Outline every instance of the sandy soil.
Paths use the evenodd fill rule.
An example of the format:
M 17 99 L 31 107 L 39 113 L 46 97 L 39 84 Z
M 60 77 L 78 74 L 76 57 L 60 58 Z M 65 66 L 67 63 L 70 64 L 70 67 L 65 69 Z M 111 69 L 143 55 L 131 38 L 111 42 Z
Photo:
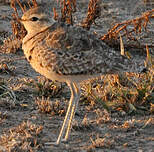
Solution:
M 70 93 L 65 84 L 61 85 L 57 83 L 59 87 L 58 92 L 52 92 L 52 95 L 48 92 L 50 102 L 57 103 L 58 101 L 60 113 L 56 111 L 51 114 L 45 114 L 40 112 L 38 106 L 35 101 L 38 96 L 40 97 L 45 94 L 40 93 L 37 83 L 39 77 L 44 78 L 34 71 L 25 59 L 22 51 L 18 51 L 15 53 L 8 54 L 0 52 L 0 66 L 5 64 L 8 66 L 0 68 L 0 136 L 4 138 L 0 140 L 0 151 L 5 152 L 9 151 L 13 152 L 30 151 L 42 152 L 57 151 L 55 152 L 68 151 L 70 152 L 79 151 L 83 152 L 88 151 L 106 152 L 110 151 L 114 152 L 119 151 L 130 152 L 128 151 L 141 152 L 154 152 L 154 118 L 152 114 L 146 113 L 130 115 L 125 113 L 120 113 L 116 111 L 107 112 L 103 107 L 87 105 L 82 99 L 79 106 L 68 143 L 63 143 L 56 147 L 54 146 L 47 145 L 47 142 L 56 141 L 64 118 Z M 151 0 L 146 6 L 143 0 L 122 0 L 116 1 L 110 0 L 102 0 L 102 16 L 97 21 L 98 26 L 93 25 L 91 31 L 94 31 L 101 35 L 105 34 L 110 27 L 115 23 L 136 17 L 146 11 L 154 8 L 154 1 Z M 11 27 L 10 23 L 12 10 L 6 1 L 0 1 L 0 43 L 1 45 L 4 38 L 11 34 Z M 85 17 L 88 4 L 88 0 L 77 0 L 77 12 L 74 14 L 76 23 Z M 149 27 L 149 33 L 144 35 L 144 43 L 150 43 L 154 44 L 153 40 L 154 34 L 154 23 L 153 21 Z M 56 6 L 56 2 L 51 0 L 44 3 L 40 0 L 39 3 L 43 5 L 48 4 L 48 8 Z M 6 96 L 1 96 L 4 92 L 6 92 Z M 143 59 L 145 56 L 143 52 Z

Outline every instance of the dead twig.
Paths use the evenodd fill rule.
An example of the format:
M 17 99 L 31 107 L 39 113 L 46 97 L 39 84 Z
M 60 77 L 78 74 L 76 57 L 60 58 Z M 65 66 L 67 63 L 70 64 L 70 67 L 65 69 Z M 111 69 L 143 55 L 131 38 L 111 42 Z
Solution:
M 110 29 L 108 33 L 100 37 L 101 40 L 116 39 L 120 37 L 118 36 L 121 31 L 123 31 L 123 34 L 121 35 L 122 37 L 127 35 L 128 37 L 131 36 L 132 31 L 133 32 L 137 33 L 141 33 L 142 32 L 142 28 L 145 28 L 143 29 L 147 30 L 147 26 L 150 21 L 149 22 L 150 18 L 154 18 L 154 9 L 150 10 L 152 11 L 148 11 L 144 13 L 143 14 L 142 16 L 134 19 L 125 21 L 121 23 L 116 24 L 112 29 Z M 133 29 L 129 31 L 127 28 L 129 25 L 133 25 L 134 27 Z
M 140 45 L 136 45 L 135 47 L 140 48 L 146 48 L 146 46 L 139 43 L 138 39 L 132 34 L 139 34 L 144 31 L 143 30 L 147 31 L 147 25 L 150 24 L 150 19 L 154 18 L 154 9 L 153 9 L 144 13 L 143 13 L 141 17 L 137 17 L 137 18 L 125 21 L 121 23 L 116 24 L 115 26 L 108 31 L 108 33 L 100 37 L 100 39 L 104 41 L 110 45 L 112 42 L 112 45 L 119 45 L 119 41 L 120 39 L 119 32 L 121 36 L 121 37 L 125 37 L 125 35 L 128 40 L 132 40 L 138 43 Z M 154 48 L 154 45 L 150 44 L 152 45 L 148 45 L 149 47 Z M 128 46 L 124 46 L 133 48 L 132 43 L 129 47 L 129 43 Z
M 69 24 L 73 25 L 73 19 L 72 15 L 76 10 L 76 0 L 63 0 L 61 3 L 61 19 L 60 20 Z
M 100 7 L 101 0 L 90 0 L 89 2 L 87 16 L 81 24 L 82 27 L 88 30 L 89 30 L 91 25 L 94 23 L 95 23 L 95 21 L 99 16 L 100 18 L 101 12 L 101 5 Z

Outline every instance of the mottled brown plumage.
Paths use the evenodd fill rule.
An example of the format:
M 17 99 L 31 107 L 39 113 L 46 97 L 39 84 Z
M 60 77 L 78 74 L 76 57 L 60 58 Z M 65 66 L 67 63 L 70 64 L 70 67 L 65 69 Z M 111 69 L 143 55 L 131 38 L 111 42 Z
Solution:
M 23 16 L 21 20 L 25 27 L 28 32 L 26 36 L 23 40 L 23 47 L 24 53 L 27 59 L 35 70 L 46 77 L 52 80 L 57 80 L 62 82 L 66 82 L 69 86 L 71 90 L 72 94 L 69 106 L 57 143 L 58 145 L 61 140 L 66 130 L 65 140 L 67 140 L 71 126 L 71 124 L 80 95 L 80 82 L 89 79 L 97 77 L 103 74 L 111 74 L 125 72 L 137 72 L 138 67 L 130 60 L 116 52 L 105 44 L 94 35 L 80 27 L 76 27 L 62 23 L 57 22 L 53 22 L 48 14 L 44 12 L 42 8 L 33 8 L 26 12 Z

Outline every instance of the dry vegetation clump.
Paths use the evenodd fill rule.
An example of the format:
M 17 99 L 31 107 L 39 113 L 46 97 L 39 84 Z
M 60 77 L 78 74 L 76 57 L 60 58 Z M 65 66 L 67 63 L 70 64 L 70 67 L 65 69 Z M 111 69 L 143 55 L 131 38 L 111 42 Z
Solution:
M 105 108 L 103 111 L 101 106 L 100 108 L 98 108 L 95 110 L 93 111 L 96 113 L 96 117 L 94 121 L 95 122 L 97 123 L 95 124 L 102 124 L 107 123 L 111 121 L 111 116 L 110 112 L 108 112 Z
M 37 81 L 32 82 L 34 83 L 32 84 L 36 91 L 35 94 L 36 92 L 37 96 L 41 97 L 43 96 L 47 98 L 48 97 L 56 97 L 60 95 L 62 91 L 62 85 L 60 83 L 52 81 L 49 80 L 44 77 L 38 77 L 38 81 L 36 82 Z
M 1 81 L 0 79 L 0 95 L 1 105 L 3 102 L 1 101 L 5 98 L 7 98 L 7 99 L 9 102 L 9 104 L 11 100 L 13 100 L 13 104 L 12 102 L 13 105 L 16 100 L 16 97 L 14 91 L 8 87 L 6 82 L 2 79 Z
M 15 53 L 19 50 L 21 50 L 22 42 L 19 38 L 18 40 L 14 35 L 12 35 L 10 36 L 3 41 L 3 45 L 1 46 L 0 47 L 0 52 L 7 53 Z
M 73 15 L 72 17 L 73 14 L 76 10 L 76 0 L 61 0 L 61 16 L 60 20 L 67 23 L 68 24 L 74 25 L 73 24 Z
M 94 23 L 95 24 L 96 24 L 95 21 L 97 18 L 101 16 L 101 8 L 100 3 L 101 5 L 101 0 L 90 0 L 89 2 L 87 15 L 83 22 L 82 22 L 81 26 L 86 29 L 89 30 L 91 25 Z
M 58 0 L 57 3 L 58 4 L 60 5 L 61 13 L 60 15 L 58 14 L 56 9 L 57 8 L 53 7 L 54 16 L 54 19 L 62 22 L 66 22 L 65 23 L 73 25 L 74 21 L 73 20 L 73 13 L 76 12 L 76 0 L 60 0 L 60 4 Z
M 39 150 L 41 146 L 39 142 L 37 137 L 39 136 L 43 128 L 42 126 L 39 126 L 32 123 L 28 121 L 27 122 L 23 122 L 19 125 L 15 127 L 10 129 L 10 130 L 3 133 L 0 137 L 0 151 L 9 151 L 7 152 L 16 151 L 36 151 L 39 147 Z
M 26 31 L 23 25 L 20 23 L 19 18 L 20 18 L 17 10 L 17 6 L 19 5 L 23 13 L 27 10 L 27 6 L 28 8 L 35 7 L 37 6 L 37 4 L 36 0 L 32 0 L 32 5 L 29 0 L 27 3 L 27 5 L 25 3 L 22 7 L 22 2 L 21 4 L 20 0 L 11 0 L 10 5 L 13 8 L 14 12 L 12 15 L 12 19 L 11 23 L 12 29 L 12 35 L 11 35 L 8 37 L 3 41 L 3 45 L 1 46 L 0 47 L 1 52 L 10 53 L 15 53 L 19 50 L 21 50 L 22 42 L 22 40 L 25 36 L 27 32 Z
M 139 17 L 129 20 L 123 21 L 125 22 L 117 23 L 117 24 L 112 27 L 114 28 L 109 29 L 107 34 L 104 35 L 99 38 L 104 41 L 108 44 L 113 47 L 119 47 L 120 41 L 120 37 L 125 38 L 126 38 L 127 41 L 125 42 L 124 46 L 129 49 L 130 48 L 142 49 L 146 50 L 146 45 L 141 43 L 142 36 L 141 33 L 146 32 L 148 32 L 148 30 L 147 28 L 150 23 L 150 19 L 153 19 L 154 17 L 154 9 L 151 10 L 146 12 L 145 12 Z M 152 49 L 154 49 L 154 45 L 152 44 L 148 44 L 148 47 Z M 153 50 L 152 52 L 154 53 Z
M 35 102 L 37 106 L 39 111 L 42 113 L 49 114 L 53 116 L 56 115 L 60 115 L 60 116 L 65 114 L 66 110 L 66 107 L 64 110 L 64 106 L 61 105 L 59 101 L 51 102 L 48 97 L 46 100 L 43 96 L 41 99 L 39 98 L 36 99 Z
M 61 96 L 62 92 L 63 89 L 61 84 L 57 82 L 51 81 L 47 79 L 44 77 L 38 77 L 38 82 L 35 81 L 30 84 L 35 90 L 36 95 L 38 96 L 35 101 L 36 106 L 37 104 L 38 109 L 41 113 L 50 114 L 53 116 L 54 115 L 64 115 L 66 111 L 66 107 L 63 105 L 58 101 L 53 101 L 49 100 L 53 97 L 55 98 L 57 97 L 59 98 Z
M 103 137 L 99 137 L 99 135 L 96 135 L 96 137 L 90 138 L 91 142 L 91 143 L 92 144 L 85 148 L 89 151 L 92 151 L 94 149 L 99 148 L 97 149 L 102 148 L 100 149 L 106 148 L 110 149 L 114 148 L 115 144 L 115 141 L 113 137 L 111 136 L 113 135 L 107 134 Z
M 94 107 L 94 105 L 87 105 L 85 109 L 89 112 L 94 114 L 92 114 L 93 116 L 93 118 L 89 119 L 87 115 L 87 113 L 84 117 L 82 121 L 83 122 L 74 121 L 73 126 L 72 124 L 72 129 L 76 131 L 86 131 L 91 132 L 94 128 L 94 126 L 111 122 L 111 116 L 110 112 L 105 109 L 103 109 L 103 106 L 102 108 L 101 103 L 96 103 Z
M 100 105 L 104 108 L 109 111 L 115 111 L 113 110 L 119 111 L 123 113 L 129 113 L 127 114 L 138 113 L 142 114 L 146 113 L 150 113 L 151 110 L 150 110 L 154 100 L 153 94 L 154 90 L 153 83 L 153 74 L 150 72 L 142 74 L 125 73 L 127 74 L 116 76 L 118 75 L 112 75 L 106 76 L 104 80 L 102 80 L 103 82 L 96 83 L 94 88 L 92 86 L 94 82 L 89 83 L 83 85 L 84 92 L 83 97 L 84 95 L 84 100 L 88 101 L 90 103 L 94 103 L 91 105 L 95 105 L 95 108 L 98 104 L 100 107 Z M 101 86 L 100 83 L 105 83 Z
M 94 128 L 92 124 L 93 122 L 94 121 L 90 121 L 87 117 L 87 116 L 86 114 L 81 123 L 77 121 L 74 121 L 72 125 L 72 128 L 73 130 L 82 132 L 87 131 L 89 132 L 92 131 L 93 127 Z

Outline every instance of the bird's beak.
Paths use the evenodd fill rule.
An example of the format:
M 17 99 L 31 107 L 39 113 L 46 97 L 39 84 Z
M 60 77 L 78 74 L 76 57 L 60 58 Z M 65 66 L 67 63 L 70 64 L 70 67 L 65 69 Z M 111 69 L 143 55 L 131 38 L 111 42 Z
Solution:
M 27 21 L 21 18 L 19 18 L 18 20 L 22 25 L 24 21 Z

